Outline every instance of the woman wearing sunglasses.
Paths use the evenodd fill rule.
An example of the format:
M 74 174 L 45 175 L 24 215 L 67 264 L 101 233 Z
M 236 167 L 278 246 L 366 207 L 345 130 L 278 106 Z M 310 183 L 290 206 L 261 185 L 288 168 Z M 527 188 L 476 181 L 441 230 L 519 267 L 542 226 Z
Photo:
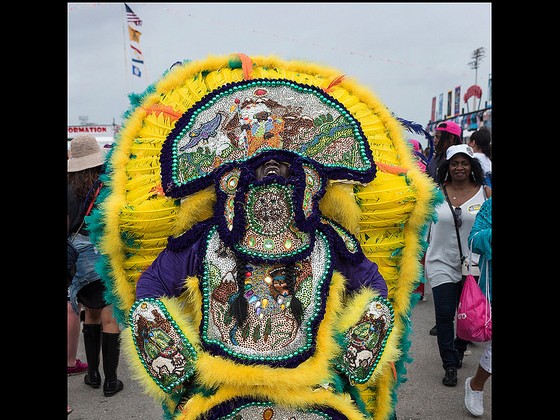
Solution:
M 440 180 L 440 188 L 446 198 L 436 208 L 435 222 L 431 223 L 425 262 L 425 274 L 432 288 L 435 311 L 437 343 L 445 374 L 441 382 L 447 386 L 455 386 L 457 382 L 457 369 L 462 367 L 462 361 L 468 342 L 456 336 L 454 325 L 456 311 L 464 280 L 462 269 L 463 258 L 469 255 L 467 239 L 481 205 L 491 194 L 491 189 L 483 185 L 484 175 L 480 162 L 474 156 L 473 148 L 465 144 L 452 145 L 447 149 L 446 160 L 438 169 L 437 175 Z M 478 254 L 471 254 L 471 263 L 477 263 Z M 459 234 L 460 248 L 457 238 Z

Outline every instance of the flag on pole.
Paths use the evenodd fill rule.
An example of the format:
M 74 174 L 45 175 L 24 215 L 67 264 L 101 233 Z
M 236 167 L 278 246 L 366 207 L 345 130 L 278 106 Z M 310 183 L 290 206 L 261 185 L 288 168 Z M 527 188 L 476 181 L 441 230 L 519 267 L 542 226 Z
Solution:
M 133 59 L 139 60 L 143 60 L 142 52 L 131 44 L 130 47 L 131 47 Z
M 137 43 L 141 42 L 140 41 L 140 35 L 143 34 L 139 31 L 129 26 L 128 25 L 129 35 L 129 39 L 134 42 Z
M 124 3 L 126 11 L 126 24 L 128 29 L 129 41 L 129 47 L 127 52 L 127 56 L 130 60 L 131 72 L 134 77 L 138 80 L 142 78 L 142 74 L 144 69 L 144 60 L 140 45 L 140 36 L 143 34 L 132 26 L 142 26 L 142 21 L 132 10 L 126 3 Z
M 133 23 L 137 26 L 141 26 L 142 25 L 142 21 L 132 10 L 125 2 L 127 21 L 129 23 Z

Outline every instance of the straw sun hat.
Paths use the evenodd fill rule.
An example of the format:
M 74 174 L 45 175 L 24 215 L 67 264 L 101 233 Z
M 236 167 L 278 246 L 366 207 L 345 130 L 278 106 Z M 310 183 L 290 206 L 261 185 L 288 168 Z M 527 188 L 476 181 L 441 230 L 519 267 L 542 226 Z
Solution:
M 98 144 L 94 136 L 87 134 L 82 135 L 78 135 L 71 140 L 70 147 L 70 158 L 67 160 L 68 164 L 68 172 L 75 172 L 99 166 L 103 164 L 105 159 L 105 155 Z

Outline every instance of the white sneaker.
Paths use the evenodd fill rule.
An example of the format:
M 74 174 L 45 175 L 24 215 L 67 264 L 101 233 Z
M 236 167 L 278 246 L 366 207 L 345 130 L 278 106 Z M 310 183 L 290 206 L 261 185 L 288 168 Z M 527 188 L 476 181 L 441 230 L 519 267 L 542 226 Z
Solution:
M 476 391 L 471 388 L 470 384 L 472 377 L 468 377 L 465 382 L 465 395 L 464 399 L 465 405 L 468 411 L 474 416 L 482 416 L 484 411 L 483 404 L 483 391 Z

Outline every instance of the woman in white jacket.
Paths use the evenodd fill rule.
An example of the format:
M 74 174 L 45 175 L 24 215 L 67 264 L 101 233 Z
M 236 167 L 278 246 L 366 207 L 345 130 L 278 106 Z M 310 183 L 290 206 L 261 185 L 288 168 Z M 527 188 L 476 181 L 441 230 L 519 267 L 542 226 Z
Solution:
M 457 386 L 457 369 L 462 366 L 462 361 L 468 342 L 456 336 L 454 324 L 456 311 L 464 280 L 462 273 L 463 256 L 468 255 L 468 246 L 467 239 L 481 205 L 490 194 L 491 190 L 483 185 L 483 172 L 479 161 L 475 158 L 472 148 L 465 144 L 450 146 L 446 154 L 446 160 L 438 169 L 438 175 L 442 182 L 439 187 L 447 198 L 436 207 L 436 221 L 430 227 L 429 245 L 426 252 L 425 273 L 433 292 L 438 347 L 445 374 L 441 382 L 447 386 Z M 477 263 L 478 255 L 473 253 L 471 263 Z M 458 232 L 461 245 L 461 250 L 456 236 Z

